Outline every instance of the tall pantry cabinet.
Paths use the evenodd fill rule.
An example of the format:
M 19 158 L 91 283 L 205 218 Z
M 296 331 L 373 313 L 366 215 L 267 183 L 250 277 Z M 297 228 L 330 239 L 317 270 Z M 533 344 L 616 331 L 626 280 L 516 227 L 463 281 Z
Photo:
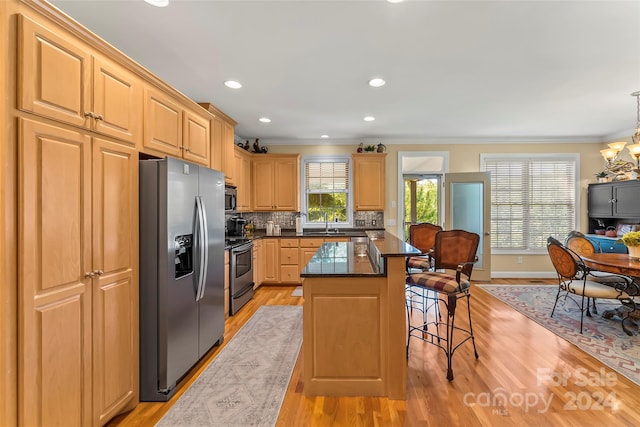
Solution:
M 70 426 L 101 425 L 123 410 L 129 409 L 137 404 L 138 319 L 137 251 L 138 245 L 138 160 L 136 145 L 141 139 L 142 108 L 141 81 L 133 74 L 114 64 L 104 67 L 108 59 L 93 54 L 88 46 L 61 30 L 55 31 L 23 15 L 18 15 L 18 109 L 27 112 L 18 119 L 18 215 L 21 219 L 17 237 L 21 243 L 18 255 L 18 420 L 21 425 L 61 425 Z

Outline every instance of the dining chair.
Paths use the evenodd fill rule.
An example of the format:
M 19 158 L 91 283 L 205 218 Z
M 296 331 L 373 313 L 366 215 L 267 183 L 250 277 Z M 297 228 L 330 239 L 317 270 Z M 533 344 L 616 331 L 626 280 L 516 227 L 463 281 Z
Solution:
M 452 358 L 454 353 L 462 344 L 470 339 L 473 343 L 474 357 L 478 358 L 472 326 L 470 303 L 471 274 L 475 263 L 478 259 L 476 255 L 480 235 L 463 230 L 443 230 L 436 234 L 432 254 L 433 270 L 406 275 L 407 295 L 406 301 L 408 324 L 407 347 L 407 359 L 409 355 L 409 346 L 411 337 L 418 338 L 443 350 L 447 358 L 447 380 L 453 381 Z M 455 318 L 457 303 L 459 298 L 466 298 L 468 317 L 468 328 L 456 325 Z M 442 322 L 439 310 L 435 310 L 429 318 L 429 305 L 434 299 L 423 297 L 425 291 L 433 291 L 437 304 L 442 304 L 446 313 L 446 321 Z M 419 324 L 412 323 L 417 317 L 412 315 L 413 307 L 424 312 Z M 442 335 L 440 329 L 441 323 L 445 323 L 446 333 Z M 454 344 L 454 332 L 457 332 L 458 339 Z
M 580 321 L 580 333 L 583 333 L 584 314 L 591 318 L 588 298 L 609 299 L 616 299 L 620 301 L 629 300 L 631 297 L 623 290 L 623 286 L 614 286 L 607 284 L 598 282 L 590 279 L 591 270 L 584 263 L 578 254 L 566 247 L 558 240 L 550 236 L 547 240 L 547 250 L 558 277 L 558 290 L 552 310 L 551 317 L 553 317 L 558 301 L 562 293 L 564 293 L 564 300 L 570 299 L 579 307 L 581 312 Z M 568 297 L 572 294 L 580 297 L 580 303 L 574 299 Z M 587 304 L 585 308 L 585 297 L 587 300 Z
M 564 246 L 568 248 L 575 254 L 581 257 L 590 255 L 601 252 L 599 246 L 597 246 L 582 233 L 578 231 L 574 230 L 569 232 L 565 240 Z M 605 272 L 594 269 L 589 269 L 587 279 L 612 286 L 616 286 L 618 284 L 624 285 L 629 283 L 633 280 L 627 276 Z M 595 300 L 594 302 L 594 310 L 595 308 Z
M 438 232 L 442 230 L 441 226 L 434 224 L 425 222 L 425 223 L 415 224 L 409 225 L 409 244 L 414 247 L 420 250 L 424 255 L 407 258 L 407 272 L 410 272 L 410 269 L 416 269 L 424 271 L 432 268 L 431 252 L 435 244 L 435 237 Z

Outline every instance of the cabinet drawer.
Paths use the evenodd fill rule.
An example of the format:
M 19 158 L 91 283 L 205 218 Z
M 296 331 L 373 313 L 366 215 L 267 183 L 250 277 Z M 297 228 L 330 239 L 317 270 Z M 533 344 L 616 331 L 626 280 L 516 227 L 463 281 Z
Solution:
M 300 247 L 307 248 L 319 248 L 325 240 L 322 238 L 303 238 L 301 239 L 300 240 Z
M 300 283 L 300 278 L 299 274 L 298 265 L 282 265 L 280 268 L 280 281 L 283 283 L 293 282 L 294 283 Z
M 293 248 L 298 248 L 299 243 L 297 239 L 282 238 L 281 240 L 280 238 L 280 247 L 282 248 L 286 247 Z
M 298 264 L 298 248 L 280 248 L 280 263 L 284 265 L 291 264 Z

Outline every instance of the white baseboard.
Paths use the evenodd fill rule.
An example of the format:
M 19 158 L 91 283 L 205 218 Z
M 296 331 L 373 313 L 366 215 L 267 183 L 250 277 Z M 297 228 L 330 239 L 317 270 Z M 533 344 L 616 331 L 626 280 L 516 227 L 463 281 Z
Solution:
M 509 278 L 534 279 L 539 278 L 550 279 L 557 278 L 557 274 L 554 272 L 520 272 L 522 271 L 514 272 L 501 271 L 497 272 L 492 272 L 491 277 L 496 279 Z

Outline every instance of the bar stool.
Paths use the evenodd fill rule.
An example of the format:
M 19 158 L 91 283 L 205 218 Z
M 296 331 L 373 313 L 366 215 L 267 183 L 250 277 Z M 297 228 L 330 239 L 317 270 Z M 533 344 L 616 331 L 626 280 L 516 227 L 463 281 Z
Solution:
M 442 230 L 442 227 L 438 225 L 429 223 L 421 223 L 419 224 L 414 224 L 409 226 L 409 243 L 426 255 L 421 256 L 409 257 L 407 260 L 407 272 L 410 272 L 410 269 L 429 270 L 432 268 L 431 261 L 431 255 L 430 253 L 435 244 L 435 237 L 438 232 Z
M 406 303 L 408 323 L 407 345 L 406 350 L 408 359 L 410 338 L 414 337 L 436 346 L 443 350 L 447 358 L 447 377 L 449 381 L 453 380 L 452 359 L 454 352 L 465 342 L 470 339 L 473 345 L 475 359 L 479 357 L 476 349 L 472 326 L 470 306 L 470 279 L 473 267 L 478 259 L 476 255 L 479 242 L 479 234 L 461 230 L 440 231 L 436 234 L 433 252 L 434 271 L 425 271 L 414 274 L 408 274 L 406 279 L 407 293 Z M 439 303 L 443 303 L 446 310 L 446 334 L 442 336 L 440 329 L 441 320 L 439 310 L 435 310 L 432 320 L 428 315 L 430 302 L 433 297 L 424 297 L 424 291 L 433 291 Z M 455 317 L 457 302 L 461 298 L 466 298 L 469 324 L 468 329 L 455 325 Z M 412 312 L 414 308 L 423 312 L 421 324 L 412 324 Z M 462 333 L 462 338 L 455 344 L 453 340 L 455 331 L 457 336 Z

